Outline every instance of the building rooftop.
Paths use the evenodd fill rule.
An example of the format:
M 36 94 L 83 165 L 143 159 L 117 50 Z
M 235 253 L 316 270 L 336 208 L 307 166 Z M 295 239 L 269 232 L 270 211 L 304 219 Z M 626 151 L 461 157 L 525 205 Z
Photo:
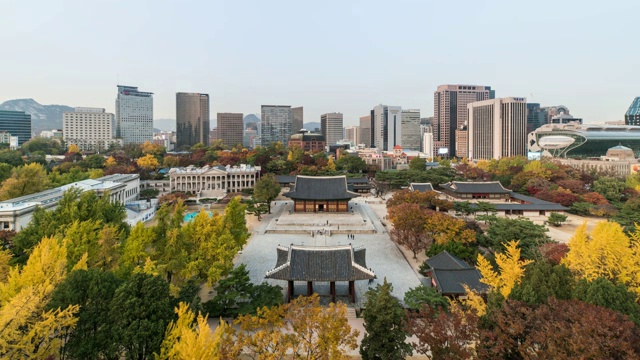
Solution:
M 410 183 L 409 189 L 413 191 L 425 192 L 430 191 L 435 191 L 431 183 Z
M 426 260 L 426 263 L 431 267 L 430 272 L 436 284 L 438 291 L 444 294 L 461 295 L 466 293 L 463 285 L 467 285 L 471 289 L 481 293 L 486 293 L 489 287 L 479 281 L 482 277 L 479 271 L 462 260 L 446 251 L 444 251 Z
M 463 269 L 472 268 L 467 263 L 445 250 L 434 256 L 430 258 L 425 261 L 432 269 Z
M 509 194 L 511 191 L 503 187 L 499 181 L 485 182 L 466 182 L 452 181 L 445 184 L 441 184 L 440 187 L 444 189 L 452 191 L 456 193 L 466 193 L 501 194 Z
M 305 176 L 297 175 L 295 182 L 295 190 L 284 194 L 284 196 L 294 199 L 305 200 L 342 200 L 354 198 L 359 196 L 358 194 L 348 191 L 347 186 L 347 181 L 345 176 Z
M 275 268 L 266 273 L 265 278 L 282 280 L 301 281 L 349 281 L 373 279 L 376 273 L 366 268 L 365 257 L 366 253 L 364 248 L 354 249 L 351 245 L 325 246 L 306 246 L 292 245 L 288 247 L 277 246 L 277 262 Z
M 633 116 L 640 115 L 640 97 L 636 97 L 633 101 L 626 113 L 625 115 L 629 116 Z

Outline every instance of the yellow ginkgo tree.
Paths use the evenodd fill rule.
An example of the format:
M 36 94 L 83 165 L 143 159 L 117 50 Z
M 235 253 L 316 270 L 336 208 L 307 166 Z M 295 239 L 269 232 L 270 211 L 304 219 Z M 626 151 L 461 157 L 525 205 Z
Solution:
M 516 284 L 520 283 L 525 271 L 525 266 L 532 262 L 531 260 L 521 260 L 521 251 L 518 247 L 519 241 L 510 241 L 505 244 L 505 251 L 502 253 L 497 253 L 495 259 L 499 271 L 495 271 L 489 261 L 481 255 L 478 255 L 478 269 L 482 275 L 481 282 L 489 286 L 489 290 L 499 292 L 503 297 L 507 298 Z M 480 316 L 486 314 L 486 305 L 476 293 L 467 289 L 467 300 L 465 303 L 470 307 Z
M 62 341 L 59 335 L 73 328 L 77 320 L 74 316 L 79 310 L 79 306 L 71 304 L 68 308 L 45 311 L 45 307 L 57 285 L 66 278 L 67 270 L 67 254 L 66 247 L 58 240 L 54 238 L 44 238 L 33 250 L 25 266 L 21 269 L 17 267 L 11 268 L 5 281 L 0 283 L 0 358 L 31 358 L 35 359 L 56 358 Z M 86 266 L 86 257 L 83 257 L 79 263 Z
M 592 281 L 600 277 L 604 277 L 615 283 L 624 284 L 640 298 L 640 230 L 636 227 L 636 231 L 629 236 L 624 233 L 622 226 L 615 222 L 603 221 L 598 223 L 590 233 L 587 233 L 586 222 L 581 225 L 568 243 L 569 251 L 562 262 L 575 274 L 577 278 Z

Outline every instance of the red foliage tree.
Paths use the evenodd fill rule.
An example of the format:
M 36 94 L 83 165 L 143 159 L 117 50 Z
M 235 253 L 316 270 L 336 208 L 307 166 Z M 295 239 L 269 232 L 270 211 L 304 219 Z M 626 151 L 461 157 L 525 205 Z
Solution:
M 535 197 L 544 200 L 560 204 L 564 206 L 570 206 L 574 203 L 580 201 L 580 197 L 578 195 L 574 194 L 567 190 L 545 190 L 536 193 Z
M 640 357 L 640 336 L 634 323 L 626 316 L 615 311 L 575 300 L 558 300 L 550 297 L 548 303 L 535 307 L 515 300 L 507 300 L 501 310 L 492 317 L 493 324 L 488 328 L 481 331 L 481 338 L 478 350 L 480 359 L 508 358 L 513 359 L 636 359 Z
M 570 179 L 562 179 L 555 182 L 558 186 L 571 191 L 572 193 L 577 194 L 583 194 L 587 191 L 584 182 L 580 180 Z
M 435 360 L 468 359 L 475 357 L 475 345 L 479 339 L 478 318 L 471 312 L 463 312 L 459 308 L 449 313 L 424 305 L 419 313 L 407 312 L 407 330 L 419 340 L 411 344 L 416 352 L 426 355 Z
M 390 232 L 391 239 L 398 244 L 406 247 L 412 251 L 415 260 L 418 252 L 428 249 L 431 243 L 431 238 L 427 236 L 427 232 L 424 227 L 426 221 L 432 211 L 422 208 L 419 204 L 403 203 L 388 209 L 390 221 L 393 223 L 393 228 Z
M 556 265 L 559 264 L 562 259 L 568 252 L 569 248 L 566 244 L 562 243 L 547 243 L 540 246 L 539 249 L 541 255 L 552 264 Z
M 590 192 L 583 195 L 583 197 L 584 201 L 594 205 L 604 205 L 609 204 L 609 203 L 605 197 L 600 194 L 596 192 Z

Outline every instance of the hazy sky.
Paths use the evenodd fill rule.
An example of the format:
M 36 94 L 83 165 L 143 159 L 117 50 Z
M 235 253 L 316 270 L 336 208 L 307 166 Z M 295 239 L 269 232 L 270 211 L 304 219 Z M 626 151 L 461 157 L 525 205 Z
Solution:
M 140 90 L 154 92 L 155 118 L 175 118 L 175 92 L 202 92 L 211 94 L 212 119 L 217 112 L 259 113 L 261 103 L 305 106 L 304 122 L 317 121 L 324 112 L 344 112 L 346 125 L 353 125 L 379 103 L 421 109 L 422 116 L 433 116 L 433 93 L 438 84 L 461 83 L 493 86 L 497 96 L 521 96 L 544 105 L 566 104 L 573 114 L 592 122 L 620 120 L 635 96 L 640 96 L 640 30 L 638 26 L 639 0 L 438 1 L 427 0 L 405 1 L 309 1 L 247 0 L 211 1 L 1 0 L 0 5 L 0 101 L 31 97 L 43 104 L 102 107 L 113 112 L 117 83 L 138 86 Z

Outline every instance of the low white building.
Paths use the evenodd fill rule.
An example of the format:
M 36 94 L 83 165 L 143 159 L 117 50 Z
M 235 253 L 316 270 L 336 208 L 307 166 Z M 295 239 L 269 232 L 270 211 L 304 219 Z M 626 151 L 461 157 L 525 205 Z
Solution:
M 74 188 L 80 189 L 82 192 L 91 191 L 95 191 L 101 198 L 107 191 L 112 202 L 120 202 L 124 204 L 137 200 L 139 192 L 139 175 L 135 174 L 115 174 L 96 179 L 89 179 L 36 193 L 0 202 L 0 230 L 10 230 L 19 231 L 23 228 L 28 225 L 36 208 L 39 207 L 49 210 L 55 209 L 59 201 L 67 190 Z
M 184 168 L 173 168 L 169 171 L 170 185 L 170 192 L 176 191 L 187 192 L 199 195 L 203 192 L 215 192 L 219 193 L 236 192 L 254 187 L 257 180 L 259 179 L 261 167 L 242 164 L 238 166 L 223 166 L 219 165 L 213 167 L 207 166 L 199 168 L 200 167 L 191 166 Z

